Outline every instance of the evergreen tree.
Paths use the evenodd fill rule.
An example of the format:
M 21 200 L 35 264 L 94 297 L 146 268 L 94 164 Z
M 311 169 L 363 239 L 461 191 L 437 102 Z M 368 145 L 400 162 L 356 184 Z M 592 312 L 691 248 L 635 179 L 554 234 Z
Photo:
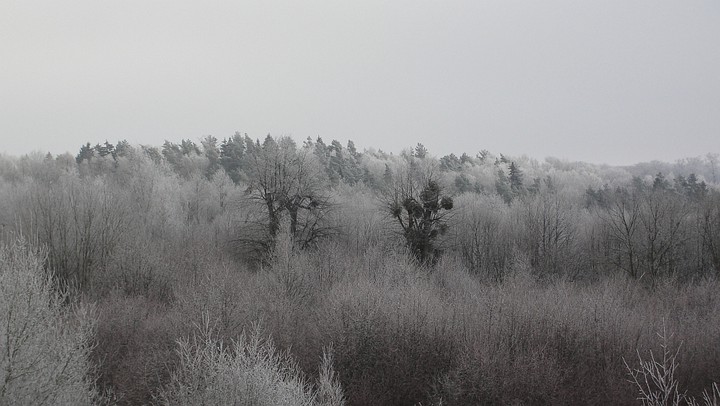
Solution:
M 459 158 L 453 153 L 443 156 L 440 160 L 440 166 L 441 170 L 446 171 L 458 171 L 462 168 L 462 164 Z
M 328 155 L 328 164 L 327 171 L 330 179 L 333 184 L 337 184 L 342 179 L 347 181 L 345 170 L 345 162 L 342 145 L 336 140 L 332 140 L 331 144 L 327 147 Z
M 459 174 L 461 175 L 456 176 L 454 183 L 458 193 L 463 193 L 472 191 L 472 185 L 469 178 L 464 174 Z
M 141 146 L 142 151 L 157 165 L 159 165 L 163 160 L 163 154 L 157 149 L 159 148 L 142 145 L 144 146 Z
M 199 147 L 192 141 L 183 139 L 180 146 L 182 154 L 186 156 L 197 155 L 201 155 L 201 152 Z
M 205 175 L 209 180 L 219 170 L 220 166 L 220 153 L 219 149 L 217 145 L 218 139 L 211 135 L 209 135 L 202 139 L 201 143 L 203 147 L 203 151 L 205 156 L 208 160 L 208 165 L 205 171 Z
M 245 151 L 245 139 L 237 131 L 231 138 L 223 141 L 220 147 L 220 156 L 219 163 L 234 183 L 238 183 L 241 178 L 242 163 Z
M 115 148 L 113 144 L 111 144 L 106 140 L 104 144 L 97 144 L 94 148 L 95 152 L 101 157 L 106 157 L 104 156 L 112 155 L 114 159 L 115 158 L 116 158 L 115 152 Z
M 173 143 L 166 140 L 162 147 L 162 154 L 165 158 L 165 159 L 171 166 L 175 167 L 180 164 L 181 159 L 183 154 L 181 147 Z
M 308 149 L 312 150 L 314 147 L 314 143 L 311 138 L 311 137 L 308 136 L 303 142 L 303 149 Z
M 314 148 L 313 153 L 317 156 L 322 167 L 327 171 L 329 158 L 328 155 L 327 147 L 322 138 L 318 136 L 314 144 L 313 143 Z
M 688 186 L 687 181 L 684 176 L 680 175 L 679 175 L 675 177 L 674 182 L 674 188 L 678 193 L 685 194 L 687 187 Z
M 414 151 L 414 157 L 421 159 L 422 159 L 426 158 L 428 154 L 428 150 L 426 148 L 422 143 L 418 143 L 415 148 Z
M 345 157 L 345 168 L 347 180 L 349 184 L 355 184 L 361 181 L 364 177 L 364 173 L 363 169 L 361 165 L 362 154 L 357 151 L 355 146 L 352 141 L 348 141 L 346 149 L 347 153 Z
M 512 193 L 509 181 L 505 173 L 502 169 L 498 169 L 498 178 L 495 183 L 497 194 L 504 200 L 506 204 L 510 204 L 513 199 L 513 193 Z
M 653 190 L 668 190 L 670 187 L 670 183 L 666 179 L 662 172 L 658 172 L 655 177 L 653 184 Z
M 76 162 L 79 164 L 86 160 L 89 161 L 94 157 L 95 151 L 93 147 L 90 146 L 92 145 L 88 142 L 87 144 L 82 146 L 77 156 L 76 157 Z
M 346 147 L 350 156 L 352 157 L 358 162 L 362 159 L 362 154 L 358 152 L 354 143 L 352 140 L 348 140 L 347 147 Z
M 383 177 L 384 186 L 389 187 L 392 185 L 393 181 L 393 172 L 390 166 L 386 163 L 384 172 Z
M 483 164 L 489 156 L 490 154 L 488 150 L 483 149 L 476 156 Z
M 118 142 L 115 148 L 115 153 L 117 157 L 124 157 L 128 156 L 131 152 L 133 148 L 132 147 L 127 140 L 121 140 L 123 141 L 118 141 Z
M 275 139 L 269 134 L 268 133 L 263 142 L 262 147 L 264 149 L 270 150 L 271 149 L 279 147 Z
M 697 177 L 693 172 L 688 176 L 685 188 L 685 194 L 690 198 L 696 200 L 701 200 L 707 193 L 707 187 L 704 181 L 699 182 Z
M 515 163 L 511 161 L 509 169 L 509 177 L 510 189 L 514 196 L 518 196 L 523 194 L 525 190 L 523 183 L 523 173 Z

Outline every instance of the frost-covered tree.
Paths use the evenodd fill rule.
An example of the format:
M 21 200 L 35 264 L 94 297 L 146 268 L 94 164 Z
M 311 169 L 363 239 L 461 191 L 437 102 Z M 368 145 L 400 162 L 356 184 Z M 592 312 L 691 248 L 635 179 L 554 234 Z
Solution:
M 264 246 L 274 241 L 280 231 L 285 214 L 289 219 L 289 231 L 295 240 L 304 246 L 322 235 L 321 219 L 330 206 L 325 191 L 324 177 L 312 153 L 306 149 L 298 150 L 294 141 L 288 137 L 273 138 L 269 134 L 261 145 L 249 143 L 246 153 L 246 164 L 250 186 L 245 190 L 252 200 L 258 201 L 264 206 L 267 217 L 267 230 L 269 241 L 263 242 Z
M 220 152 L 219 148 L 217 144 L 218 142 L 217 138 L 211 135 L 209 135 L 200 140 L 203 147 L 203 152 L 208 161 L 207 166 L 205 170 L 205 176 L 210 180 L 220 167 Z
M 512 193 L 516 196 L 521 195 L 525 192 L 523 181 L 523 174 L 519 167 L 514 163 L 516 162 L 511 162 L 509 168 L 509 178 L 510 186 Z
M 87 316 L 75 317 L 83 314 L 63 305 L 65 298 L 53 288 L 51 277 L 45 272 L 41 258 L 24 241 L 18 241 L 0 247 L 0 405 L 90 405 L 96 396 L 91 377 L 91 368 L 89 360 L 93 324 Z
M 228 175 L 236 184 L 240 181 L 241 177 L 242 161 L 244 157 L 245 149 L 245 140 L 240 133 L 236 132 L 233 136 L 228 139 L 223 140 L 220 146 L 220 154 L 219 163 Z

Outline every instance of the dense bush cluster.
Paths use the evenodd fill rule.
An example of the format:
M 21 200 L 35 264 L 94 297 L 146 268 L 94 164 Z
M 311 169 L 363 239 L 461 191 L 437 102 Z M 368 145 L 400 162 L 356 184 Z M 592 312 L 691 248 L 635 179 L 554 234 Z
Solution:
M 674 376 L 682 390 L 695 397 L 720 380 L 720 280 L 720 208 L 715 155 L 671 164 L 651 163 L 622 168 L 549 160 L 543 162 L 488 153 L 435 158 L 421 145 L 397 155 L 309 139 L 299 146 L 290 137 L 255 139 L 237 134 L 225 140 L 167 142 L 160 148 L 119 143 L 85 144 L 77 155 L 0 157 L 0 219 L 2 244 L 2 309 L 3 347 L 15 341 L 18 302 L 33 326 L 30 354 L 43 372 L 31 384 L 15 378 L 3 387 L 0 399 L 12 390 L 17 402 L 64 391 L 90 402 L 126 404 L 170 403 L 209 404 L 224 400 L 241 404 L 445 404 L 638 404 L 638 395 L 624 362 L 659 348 L 656 333 L 662 326 L 673 333 L 663 345 L 680 349 Z M 2 358 L 1 374 L 17 370 L 24 357 Z M 60 358 L 73 361 L 66 379 L 54 365 Z M 17 235 L 24 235 L 33 244 L 12 248 Z
M 22 239 L 0 244 L 0 337 L 0 404 L 15 405 L 89 405 L 98 398 L 92 381 L 93 371 L 89 357 L 93 327 L 93 323 L 88 314 L 89 309 L 83 309 L 62 305 L 67 297 L 53 289 L 50 277 L 42 268 L 42 252 L 35 252 Z

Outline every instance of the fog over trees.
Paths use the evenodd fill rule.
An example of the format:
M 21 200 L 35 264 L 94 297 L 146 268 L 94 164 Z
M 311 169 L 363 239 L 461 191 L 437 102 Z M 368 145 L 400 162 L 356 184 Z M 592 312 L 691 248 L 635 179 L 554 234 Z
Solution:
M 77 154 L 0 156 L 0 404 L 466 405 L 471 404 L 717 404 L 720 400 L 720 195 L 720 157 L 714 153 L 670 163 L 654 161 L 619 167 L 561 160 L 509 156 L 481 149 L 437 157 L 421 143 L 396 153 L 335 140 L 307 139 L 300 145 L 289 137 L 235 135 L 220 139 L 209 135 L 197 140 L 169 140 L 160 146 L 96 140 L 77 147 Z

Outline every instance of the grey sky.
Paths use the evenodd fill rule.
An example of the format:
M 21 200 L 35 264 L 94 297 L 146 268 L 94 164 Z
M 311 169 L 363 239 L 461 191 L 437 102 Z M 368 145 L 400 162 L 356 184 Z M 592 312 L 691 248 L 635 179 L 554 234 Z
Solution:
M 421 141 L 435 155 L 486 150 L 498 153 L 622 164 L 654 159 L 668 160 L 720 151 L 720 1 L 549 0 L 537 1 L 208 1 L 70 1 L 0 0 L 0 150 L 16 155 L 34 150 L 76 153 L 82 143 L 121 140 L 154 145 L 211 134 L 221 139 L 239 131 L 261 138 L 266 134 L 354 141 L 360 147 L 373 147 L 395 152 Z

